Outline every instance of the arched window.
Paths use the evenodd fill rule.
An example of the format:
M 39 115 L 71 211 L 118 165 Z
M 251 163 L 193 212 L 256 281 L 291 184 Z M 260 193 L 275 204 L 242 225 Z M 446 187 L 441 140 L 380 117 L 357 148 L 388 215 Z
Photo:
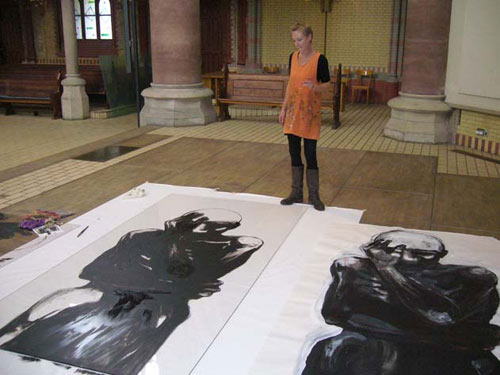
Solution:
M 78 40 L 113 40 L 112 13 L 110 0 L 74 0 L 75 9 L 74 11 L 75 15 L 76 33 Z
M 120 36 L 116 34 L 116 28 L 115 20 L 116 14 L 115 9 L 117 0 L 74 0 L 74 11 L 76 34 L 78 45 L 78 57 L 97 57 L 101 55 L 113 55 L 117 54 L 117 43 Z M 64 42 L 61 10 L 59 1 L 58 11 L 59 27 L 59 55 L 64 57 Z

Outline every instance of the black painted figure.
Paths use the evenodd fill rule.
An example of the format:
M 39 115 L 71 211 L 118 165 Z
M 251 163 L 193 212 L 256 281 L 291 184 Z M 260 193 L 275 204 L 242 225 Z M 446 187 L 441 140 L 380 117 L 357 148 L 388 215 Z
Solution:
M 187 213 L 175 219 L 166 221 L 164 230 L 146 230 L 130 232 L 122 237 L 114 247 L 108 250 L 83 269 L 79 277 L 90 282 L 81 288 L 62 290 L 44 298 L 0 330 L 1 349 L 112 374 L 134 374 L 140 371 L 157 350 L 175 329 L 189 317 L 188 301 L 210 296 L 219 291 L 222 284 L 220 278 L 245 263 L 263 244 L 262 240 L 254 237 L 224 235 L 224 232 L 240 226 L 241 218 L 236 212 L 220 209 L 206 209 Z M 94 298 L 89 302 L 80 302 L 83 297 Z M 72 306 L 73 298 L 78 298 Z
M 361 248 L 367 257 L 349 257 L 335 260 L 330 269 L 333 279 L 325 297 L 321 313 L 327 323 L 344 328 L 339 335 L 318 341 L 309 353 L 303 375 L 328 375 L 332 374 L 349 375 L 374 375 L 383 374 L 428 375 L 500 374 L 499 360 L 490 352 L 500 341 L 500 327 L 489 323 L 496 312 L 499 302 L 496 275 L 482 267 L 455 265 L 443 265 L 438 262 L 448 253 L 441 240 L 433 236 L 400 230 L 381 233 Z

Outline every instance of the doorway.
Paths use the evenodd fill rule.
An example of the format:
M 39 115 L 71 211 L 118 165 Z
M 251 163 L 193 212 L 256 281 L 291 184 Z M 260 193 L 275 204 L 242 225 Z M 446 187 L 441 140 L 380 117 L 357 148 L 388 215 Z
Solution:
M 231 63 L 231 16 L 230 18 L 231 7 L 230 0 L 201 0 L 200 4 L 201 26 L 201 43 L 202 65 L 202 73 L 214 72 L 222 70 L 224 63 Z

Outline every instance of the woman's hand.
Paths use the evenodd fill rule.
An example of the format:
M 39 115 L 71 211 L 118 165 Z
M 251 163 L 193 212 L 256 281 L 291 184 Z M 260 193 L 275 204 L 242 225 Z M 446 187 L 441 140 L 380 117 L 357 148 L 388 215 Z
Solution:
M 279 121 L 281 125 L 282 123 L 282 126 L 285 122 L 286 114 L 286 108 L 283 104 L 279 117 Z

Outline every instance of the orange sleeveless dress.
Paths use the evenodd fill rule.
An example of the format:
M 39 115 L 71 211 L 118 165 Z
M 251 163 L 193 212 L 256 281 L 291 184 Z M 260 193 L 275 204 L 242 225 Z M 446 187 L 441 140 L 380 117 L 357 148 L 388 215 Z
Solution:
M 304 85 L 305 80 L 312 80 L 316 86 L 320 83 L 317 80 L 317 70 L 320 53 L 316 51 L 305 65 L 300 65 L 298 58 L 299 52 L 295 51 L 292 57 L 291 69 L 288 87 L 288 96 L 286 101 L 287 105 L 284 127 L 284 134 L 292 134 L 304 138 L 318 140 L 319 138 L 321 123 L 321 94 Z

